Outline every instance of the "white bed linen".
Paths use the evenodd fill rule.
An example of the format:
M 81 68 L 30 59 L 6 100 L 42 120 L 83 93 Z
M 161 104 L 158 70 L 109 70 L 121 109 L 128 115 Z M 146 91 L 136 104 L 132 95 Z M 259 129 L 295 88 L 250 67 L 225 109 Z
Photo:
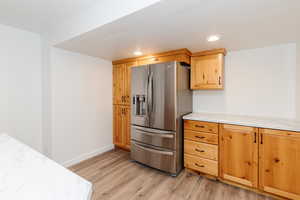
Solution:
M 92 192 L 92 184 L 89 182 L 51 160 L 40 153 L 32 149 L 26 145 L 5 134 L 0 134 L 0 200 L 90 200 Z

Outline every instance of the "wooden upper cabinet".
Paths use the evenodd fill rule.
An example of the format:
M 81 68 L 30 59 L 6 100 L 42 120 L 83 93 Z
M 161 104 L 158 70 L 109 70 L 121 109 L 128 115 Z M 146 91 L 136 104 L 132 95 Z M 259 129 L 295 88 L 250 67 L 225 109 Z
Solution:
M 131 68 L 132 66 L 136 66 L 136 62 L 131 62 L 129 63 L 113 65 L 113 104 L 118 105 L 130 105 L 130 90 L 131 86 L 130 83 Z
M 118 65 L 114 65 L 113 68 L 113 103 L 116 104 L 123 104 L 124 102 L 124 82 L 124 64 L 120 64 Z
M 221 177 L 225 180 L 234 182 L 250 187 L 256 188 L 258 183 L 258 129 L 253 127 L 238 126 L 234 125 L 220 124 L 220 162 Z
M 123 93 L 125 100 L 125 105 L 130 105 L 131 103 L 131 68 L 135 66 L 137 66 L 137 62 L 130 62 L 125 64 L 124 75 L 125 76 L 124 79 L 124 95 Z
M 129 63 L 135 62 L 138 66 L 151 64 L 155 64 L 160 63 L 173 61 L 182 62 L 189 64 L 190 64 L 190 60 L 191 52 L 187 49 L 177 49 L 179 50 L 174 50 L 160 53 L 132 58 L 123 59 L 119 60 L 116 60 L 112 62 L 114 66 L 115 65 Z
M 224 75 L 223 77 L 224 71 L 224 57 L 226 54 L 226 50 L 224 49 L 218 49 L 216 50 L 207 51 L 196 53 L 194 53 L 191 58 L 191 89 L 195 90 L 210 89 L 223 89 L 224 87 Z
M 283 131 L 266 129 L 260 129 L 260 140 L 259 151 L 260 155 L 259 174 L 260 179 L 259 182 L 259 187 L 266 192 L 272 193 L 277 195 L 286 197 L 290 199 L 300 199 L 300 171 L 299 173 L 300 165 L 300 133 L 294 132 Z

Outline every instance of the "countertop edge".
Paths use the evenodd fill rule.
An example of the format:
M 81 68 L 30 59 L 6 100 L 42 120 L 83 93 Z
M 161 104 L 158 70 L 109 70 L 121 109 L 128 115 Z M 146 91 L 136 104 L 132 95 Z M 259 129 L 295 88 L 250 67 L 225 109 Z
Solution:
M 292 125 L 283 125 L 279 123 L 281 122 L 276 122 L 276 120 L 281 121 L 283 120 L 281 119 L 270 119 L 270 121 L 265 120 L 267 119 L 262 119 L 259 117 L 257 117 L 257 122 L 249 122 L 243 121 L 242 117 L 250 117 L 248 116 L 240 116 L 241 118 L 240 120 L 236 120 L 216 119 L 210 119 L 214 117 L 209 116 L 211 117 L 209 119 L 205 116 L 206 114 L 198 113 L 191 113 L 184 116 L 183 117 L 184 120 L 186 120 L 201 121 L 206 122 L 219 123 L 244 126 L 249 126 L 253 127 L 270 129 L 287 131 L 296 132 L 300 132 L 300 121 L 298 127 L 289 127 Z M 203 117 L 197 116 L 190 116 L 195 114 L 198 115 L 204 115 Z M 290 120 L 292 121 L 286 120 L 287 122 L 291 122 L 295 123 L 297 121 Z M 229 116 L 239 117 L 237 115 L 227 115 Z M 260 122 L 264 120 L 266 121 L 264 122 Z M 220 114 L 222 115 L 226 115 L 227 114 Z M 253 121 L 255 117 L 253 117 Z M 210 114 L 208 115 L 213 115 L 211 114 Z

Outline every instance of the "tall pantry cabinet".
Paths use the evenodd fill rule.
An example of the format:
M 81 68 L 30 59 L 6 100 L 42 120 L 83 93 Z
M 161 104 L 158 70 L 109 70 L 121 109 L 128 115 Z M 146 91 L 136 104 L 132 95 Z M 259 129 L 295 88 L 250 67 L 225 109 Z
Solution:
M 130 148 L 130 98 L 130 68 L 136 65 L 136 62 L 128 62 L 130 63 L 119 64 L 113 65 L 113 141 L 115 145 L 121 148 L 129 150 Z

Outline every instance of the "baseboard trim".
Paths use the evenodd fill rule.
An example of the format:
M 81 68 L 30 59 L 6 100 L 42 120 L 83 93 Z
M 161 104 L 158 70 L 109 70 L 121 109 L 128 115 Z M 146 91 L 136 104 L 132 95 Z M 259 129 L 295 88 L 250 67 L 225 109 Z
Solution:
M 68 161 L 63 162 L 62 165 L 67 168 L 79 163 L 83 161 L 93 157 L 101 154 L 111 150 L 114 149 L 114 145 L 112 144 L 110 145 L 108 145 L 100 148 L 91 152 L 83 154 L 75 158 Z

